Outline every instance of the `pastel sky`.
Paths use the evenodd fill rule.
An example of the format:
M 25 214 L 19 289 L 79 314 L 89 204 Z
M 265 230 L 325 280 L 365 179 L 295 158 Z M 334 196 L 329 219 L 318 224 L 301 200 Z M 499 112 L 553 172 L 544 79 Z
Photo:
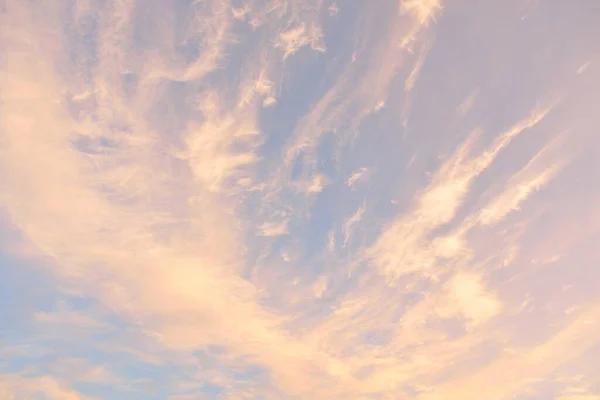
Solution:
M 589 0 L 0 0 L 0 400 L 241 399 L 600 400 L 600 1 Z

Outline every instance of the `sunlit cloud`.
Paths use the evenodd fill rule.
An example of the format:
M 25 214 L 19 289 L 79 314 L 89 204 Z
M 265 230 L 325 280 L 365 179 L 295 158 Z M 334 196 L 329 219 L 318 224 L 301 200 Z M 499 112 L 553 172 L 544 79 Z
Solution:
M 8 0 L 0 6 L 0 306 L 1 313 L 0 398 L 13 399 L 44 398 L 62 400 L 152 398 L 179 399 L 531 399 L 591 400 L 600 398 L 595 362 L 600 356 L 598 276 L 600 222 L 597 125 L 599 46 L 592 7 L 534 2 L 522 5 L 410 0 L 353 3 L 305 0 L 144 2 L 133 0 L 30 3 Z

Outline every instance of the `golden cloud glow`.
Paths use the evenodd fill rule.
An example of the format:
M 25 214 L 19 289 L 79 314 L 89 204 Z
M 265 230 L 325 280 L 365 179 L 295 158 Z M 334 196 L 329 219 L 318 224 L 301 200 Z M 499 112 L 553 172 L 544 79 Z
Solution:
M 540 22 L 524 22 L 511 7 L 421 0 L 344 3 L 305 0 L 156 2 L 146 5 L 134 0 L 29 3 L 9 0 L 0 6 L 0 271 L 9 284 L 0 284 L 0 312 L 7 311 L 6 345 L 0 351 L 0 397 L 8 399 L 46 398 L 71 400 L 145 395 L 176 399 L 226 398 L 231 399 L 511 399 L 548 388 L 561 400 L 596 400 L 597 378 L 588 364 L 598 356 L 600 314 L 596 271 L 600 189 L 595 178 L 599 148 L 594 130 L 600 121 L 590 109 L 597 99 L 598 62 L 590 57 L 598 44 L 567 18 L 551 17 L 558 33 L 541 34 Z M 581 46 L 568 52 L 555 34 Z

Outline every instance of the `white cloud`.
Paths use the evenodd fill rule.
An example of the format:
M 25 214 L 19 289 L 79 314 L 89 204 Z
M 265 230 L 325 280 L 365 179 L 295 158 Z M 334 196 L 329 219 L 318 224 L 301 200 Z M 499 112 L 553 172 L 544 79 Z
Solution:
M 586 388 L 574 387 L 570 387 L 565 389 L 561 395 L 556 400 L 600 400 L 600 394 L 596 394 L 589 392 Z
M 320 174 L 315 174 L 317 175 L 313 176 L 312 180 L 307 186 L 306 184 L 306 189 L 307 193 L 320 193 L 324 188 L 327 184 L 327 179 L 324 175 Z
M 543 378 L 560 366 L 588 351 L 597 341 L 593 333 L 598 327 L 598 307 L 593 307 L 581 312 L 576 319 L 562 328 L 555 334 L 530 348 L 505 353 L 498 359 L 469 375 L 462 378 L 455 379 L 437 387 L 434 393 L 427 395 L 419 396 L 420 399 L 435 400 L 440 399 L 477 399 L 481 397 L 481 393 L 485 393 L 489 399 L 498 400 L 513 397 L 522 390 L 527 387 L 532 380 Z M 488 391 L 490 387 L 496 388 L 492 391 Z
M 279 222 L 267 222 L 263 224 L 259 228 L 260 234 L 263 236 L 273 237 L 287 234 L 289 232 L 288 225 L 288 221 L 281 221 Z
M 325 52 L 326 48 L 323 39 L 323 35 L 320 28 L 314 25 L 307 26 L 306 24 L 302 23 L 299 25 L 284 32 L 279 35 L 279 39 L 277 43 L 277 47 L 281 47 L 284 53 L 283 58 L 285 59 L 294 54 L 301 48 L 308 45 L 313 50 L 321 52 Z
M 521 204 L 533 193 L 545 185 L 557 175 L 565 164 L 565 162 L 554 155 L 555 160 L 549 160 L 547 159 L 557 152 L 560 141 L 554 141 L 541 150 L 518 172 L 510 178 L 501 194 L 500 194 L 487 204 L 481 211 L 479 215 L 479 220 L 481 224 L 488 225 L 496 223 L 500 221 L 512 211 L 518 210 Z
M 17 400 L 29 398 L 36 398 L 41 395 L 50 400 L 85 400 L 90 398 L 82 395 L 60 383 L 52 377 L 46 376 L 32 377 L 15 374 L 0 374 L 0 395 L 7 400 Z
M 351 238 L 352 232 L 354 231 L 355 227 L 361 220 L 365 211 L 365 204 L 364 204 L 356 210 L 354 214 L 347 219 L 344 223 L 342 227 L 342 233 L 344 238 L 343 245 L 345 247 L 347 246 Z
M 490 166 L 500 152 L 518 135 L 525 130 L 534 126 L 549 112 L 550 108 L 534 110 L 531 116 L 518 122 L 505 132 L 501 133 L 480 155 L 469 157 L 476 138 L 479 132 L 474 132 L 439 168 L 432 177 L 428 186 L 417 195 L 414 207 L 409 213 L 401 215 L 387 227 L 366 252 L 367 257 L 373 260 L 380 272 L 387 277 L 390 282 L 395 282 L 401 275 L 416 272 L 429 274 L 437 263 L 438 257 L 447 258 L 444 248 L 440 254 L 431 244 L 428 235 L 437 228 L 452 221 L 467 195 L 474 179 Z
M 315 297 L 320 298 L 321 298 L 326 291 L 327 290 L 328 282 L 327 277 L 323 276 L 320 276 L 314 284 L 314 289 Z
M 415 17 L 418 20 L 419 24 L 427 24 L 430 20 L 435 18 L 437 14 L 442 8 L 442 2 L 439 0 L 400 0 L 400 9 L 402 13 L 408 13 Z
M 475 326 L 484 322 L 500 313 L 502 309 L 502 305 L 495 295 L 487 291 L 480 277 L 473 273 L 465 272 L 460 272 L 450 279 L 448 286 L 448 291 L 449 301 L 447 306 L 450 310 L 454 309 L 470 322 L 469 324 Z
M 126 360 L 179 372 L 161 374 L 158 386 L 174 398 L 197 398 L 208 383 L 221 386 L 225 398 L 409 398 L 478 399 L 492 387 L 490 398 L 515 397 L 531 383 L 551 379 L 556 369 L 582 363 L 597 340 L 597 299 L 579 303 L 576 290 L 564 290 L 553 313 L 544 314 L 544 339 L 533 329 L 521 338 L 523 312 L 533 319 L 552 306 L 536 288 L 552 289 L 529 260 L 551 265 L 558 279 L 577 242 L 597 232 L 594 208 L 575 207 L 552 192 L 546 225 L 534 225 L 532 216 L 511 211 L 527 206 L 537 210 L 547 192 L 531 195 L 562 172 L 567 150 L 553 142 L 516 173 L 506 159 L 523 156 L 547 135 L 530 135 L 517 146 L 510 143 L 550 115 L 551 107 L 540 107 L 502 133 L 492 129 L 519 111 L 516 102 L 501 110 L 487 109 L 501 84 L 527 99 L 540 95 L 501 80 L 505 67 L 496 64 L 498 85 L 487 85 L 474 58 L 471 71 L 439 70 L 434 64 L 421 79 L 429 49 L 436 51 L 436 62 L 458 54 L 432 45 L 452 24 L 433 25 L 443 6 L 440 1 L 409 0 L 379 4 L 357 3 L 334 19 L 339 10 L 332 2 L 203 0 L 190 5 L 157 2 L 145 10 L 128 0 L 96 8 L 94 2 L 76 2 L 71 9 L 48 1 L 31 8 L 13 0 L 0 15 L 0 168 L 2 216 L 19 234 L 17 256 L 43 267 L 53 278 L 36 274 L 31 287 L 47 285 L 65 302 L 33 308 L 26 318 L 33 333 L 13 338 L 5 355 L 46 356 L 37 341 L 62 340 L 70 345 L 54 346 L 61 361 L 51 364 L 33 361 L 29 369 L 0 375 L 0 397 L 84 399 L 72 388 L 83 382 L 109 386 L 116 391 L 142 387 L 127 376 Z M 559 221 L 556 238 L 534 230 L 573 215 L 592 222 L 574 241 Z M 432 124 L 409 135 L 398 134 L 409 111 Z M 437 165 L 438 155 L 458 141 L 472 119 L 490 131 L 476 130 Z M 369 201 L 339 218 L 351 197 L 368 188 Z M 574 384 L 560 394 L 566 399 L 588 398 L 595 394 Z M 573 108 L 565 101 L 546 126 L 560 125 Z M 476 26 L 487 37 L 486 7 L 481 7 Z M 461 105 L 454 103 L 464 88 L 478 87 Z M 325 39 L 331 49 L 317 57 L 305 57 L 302 47 L 325 52 Z M 579 94 L 569 82 L 560 82 L 568 100 Z M 593 181 L 583 179 L 589 192 L 568 199 L 595 196 Z M 79 348 L 94 350 L 94 360 L 80 359 Z M 569 246 L 555 246 L 545 238 L 572 240 Z M 100 305 L 82 310 L 66 304 L 89 302 Z M 579 167 L 593 165 L 593 157 L 581 157 Z M 93 335 L 110 333 L 110 344 Z M 1 250 L 14 250 L 4 237 Z M 500 224 L 510 213 L 516 223 Z M 557 286 L 579 287 L 575 280 Z M 349 172 L 348 166 L 369 165 Z
M 589 66 L 591 62 L 587 61 L 589 62 L 587 62 L 583 64 L 578 68 L 576 72 L 579 74 L 582 74 Z
M 537 190 L 548 182 L 554 177 L 560 168 L 556 165 L 547 168 L 538 175 L 527 181 L 518 182 L 519 176 L 517 176 L 504 193 L 483 209 L 480 215 L 481 223 L 485 225 L 496 223 L 502 219 L 513 210 L 518 210 L 520 204 L 533 192 Z
M 355 187 L 358 183 L 364 180 L 368 175 L 368 169 L 364 167 L 362 167 L 352 173 L 352 175 L 347 179 L 346 184 L 351 187 Z

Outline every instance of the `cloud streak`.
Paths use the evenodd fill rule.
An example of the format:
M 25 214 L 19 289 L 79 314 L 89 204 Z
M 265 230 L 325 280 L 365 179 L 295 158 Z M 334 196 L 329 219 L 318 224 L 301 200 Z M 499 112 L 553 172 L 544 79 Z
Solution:
M 589 106 L 598 100 L 595 23 L 541 3 L 530 7 L 525 21 L 512 6 L 413 0 L 352 4 L 301 0 L 153 2 L 42 2 L 35 6 L 10 0 L 0 6 L 0 274 L 0 311 L 9 315 L 1 325 L 0 398 L 94 399 L 145 396 L 178 399 L 225 398 L 229 399 L 280 398 L 419 399 L 524 398 L 537 390 L 560 399 L 592 399 L 598 383 L 590 366 L 596 358 L 598 306 L 595 242 L 599 235 L 596 125 L 600 122 Z M 547 31 L 544 20 L 556 23 L 549 38 L 538 33 Z M 515 35 L 497 35 L 513 25 Z

